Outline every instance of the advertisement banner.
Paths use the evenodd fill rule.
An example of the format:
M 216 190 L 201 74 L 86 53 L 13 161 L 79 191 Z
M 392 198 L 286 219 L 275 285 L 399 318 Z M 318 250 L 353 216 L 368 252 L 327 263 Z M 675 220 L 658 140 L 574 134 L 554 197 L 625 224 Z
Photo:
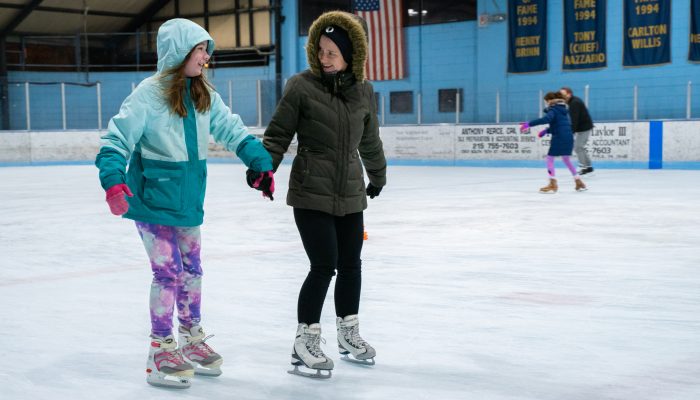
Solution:
M 624 45 L 623 66 L 630 67 L 670 63 L 670 22 L 671 0 L 624 0 L 624 26 L 623 37 Z
M 508 0 L 508 29 L 509 33 L 508 68 L 508 73 L 523 73 L 543 71 L 547 71 L 547 23 L 546 19 L 547 11 L 547 0 Z
M 577 0 L 564 0 L 564 40 L 562 66 L 562 70 L 580 70 L 602 68 L 607 67 L 606 44 L 606 0 L 585 1 Z
M 455 160 L 473 160 L 477 159 L 492 160 L 529 160 L 538 158 L 537 138 L 534 132 L 520 133 L 518 125 L 476 125 L 472 126 L 457 126 L 455 149 Z

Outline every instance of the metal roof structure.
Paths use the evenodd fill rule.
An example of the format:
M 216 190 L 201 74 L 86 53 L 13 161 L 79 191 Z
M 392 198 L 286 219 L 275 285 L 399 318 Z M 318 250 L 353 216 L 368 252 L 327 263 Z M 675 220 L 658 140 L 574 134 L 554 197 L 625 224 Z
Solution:
M 65 34 L 105 32 L 133 32 L 158 14 L 172 0 L 153 0 L 149 1 L 135 0 L 122 0 L 118 1 L 108 0 L 1 0 L 0 5 L 0 38 L 10 38 L 22 35 Z M 178 6 L 180 1 L 173 1 L 173 6 Z

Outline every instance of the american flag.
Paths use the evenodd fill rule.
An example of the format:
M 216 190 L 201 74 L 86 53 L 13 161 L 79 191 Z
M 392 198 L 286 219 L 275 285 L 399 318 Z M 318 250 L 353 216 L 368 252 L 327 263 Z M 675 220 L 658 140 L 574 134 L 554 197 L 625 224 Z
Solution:
M 368 80 L 388 80 L 401 79 L 405 78 L 404 65 L 402 16 L 402 7 L 401 0 L 355 0 L 354 5 L 355 13 L 365 19 L 368 25 L 369 42 L 368 61 L 365 69 Z

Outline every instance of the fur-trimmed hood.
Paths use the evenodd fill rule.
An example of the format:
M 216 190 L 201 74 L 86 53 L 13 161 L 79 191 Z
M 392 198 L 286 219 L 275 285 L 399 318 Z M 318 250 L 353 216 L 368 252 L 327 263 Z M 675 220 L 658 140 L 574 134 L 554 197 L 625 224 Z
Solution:
M 365 21 L 358 16 L 347 12 L 339 11 L 331 11 L 323 14 L 316 19 L 312 24 L 309 30 L 308 42 L 306 46 L 307 58 L 311 72 L 315 75 L 321 77 L 322 75 L 320 62 L 318 58 L 318 48 L 320 37 L 326 27 L 330 25 L 334 25 L 339 26 L 347 31 L 352 44 L 352 70 L 358 82 L 364 82 L 365 78 L 365 74 L 364 70 L 367 59 L 368 50 L 367 31 L 367 26 Z

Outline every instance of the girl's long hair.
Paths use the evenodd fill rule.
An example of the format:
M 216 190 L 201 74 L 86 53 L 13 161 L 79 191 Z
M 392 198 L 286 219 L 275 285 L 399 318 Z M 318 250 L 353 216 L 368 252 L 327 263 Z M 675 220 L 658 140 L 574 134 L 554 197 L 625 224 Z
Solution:
M 185 65 L 193 52 L 190 52 L 181 64 L 164 72 L 161 78 L 164 87 L 163 91 L 168 103 L 170 110 L 183 118 L 187 116 L 187 109 L 184 102 L 186 87 L 186 77 L 184 73 Z M 194 107 L 198 112 L 203 113 L 209 110 L 211 106 L 211 101 L 210 90 L 214 90 L 214 86 L 208 81 L 204 72 L 198 76 L 191 78 L 190 93 L 190 97 L 194 103 Z

